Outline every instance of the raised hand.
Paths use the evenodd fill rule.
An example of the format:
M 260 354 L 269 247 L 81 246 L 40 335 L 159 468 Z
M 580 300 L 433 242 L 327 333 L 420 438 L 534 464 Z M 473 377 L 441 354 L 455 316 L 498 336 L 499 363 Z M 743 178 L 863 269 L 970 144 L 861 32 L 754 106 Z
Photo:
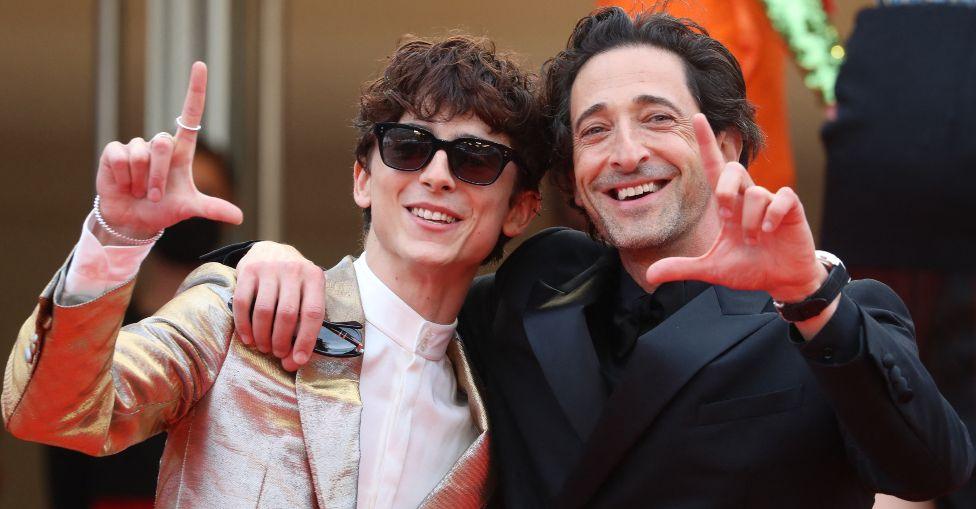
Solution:
M 802 204 L 793 190 L 785 187 L 774 193 L 760 186 L 755 185 L 743 166 L 737 162 L 726 162 L 704 115 L 698 114 L 692 119 L 704 171 L 714 185 L 714 196 L 722 223 L 721 232 L 707 253 L 697 258 L 676 257 L 659 260 L 647 269 L 646 280 L 653 285 L 676 280 L 699 280 L 736 289 L 768 291 L 775 300 L 789 302 L 802 300 L 817 290 L 827 276 L 826 269 L 816 260 L 813 236 L 805 216 Z
M 308 361 L 315 345 L 316 337 L 325 315 L 324 300 L 325 277 L 321 268 L 305 258 L 293 247 L 268 241 L 256 243 L 240 261 L 237 265 L 238 277 L 233 301 L 235 326 L 243 343 L 254 346 L 264 353 L 271 352 L 281 359 L 284 368 L 292 372 Z
M 121 234 L 132 238 L 141 239 L 152 237 L 158 231 L 190 217 L 202 217 L 239 225 L 243 217 L 240 209 L 227 201 L 202 194 L 194 185 L 192 174 L 192 164 L 197 138 L 197 131 L 180 127 L 174 136 L 164 132 L 158 134 L 148 141 L 138 137 L 125 144 L 116 141 L 108 144 L 101 155 L 95 184 L 100 198 L 100 209 L 102 217 L 108 225 Z M 181 115 L 183 125 L 192 127 L 200 125 L 204 109 L 206 91 L 207 71 L 205 64 L 197 62 L 192 65 L 188 89 Z

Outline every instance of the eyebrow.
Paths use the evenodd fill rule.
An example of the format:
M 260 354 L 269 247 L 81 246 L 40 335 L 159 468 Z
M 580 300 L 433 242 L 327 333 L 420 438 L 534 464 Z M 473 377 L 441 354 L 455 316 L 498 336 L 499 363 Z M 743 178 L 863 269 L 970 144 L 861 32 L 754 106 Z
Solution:
M 684 112 L 671 101 L 663 97 L 647 94 L 637 95 L 632 102 L 639 105 L 663 105 L 673 110 L 680 115 L 684 116 Z M 590 117 L 607 109 L 606 103 L 596 103 L 585 110 L 579 117 L 575 123 L 575 130 L 578 130 L 583 121 Z
M 684 112 L 671 101 L 663 97 L 647 94 L 643 94 L 634 98 L 633 103 L 641 105 L 663 105 L 673 110 L 680 115 L 684 117 Z
M 589 117 L 594 115 L 605 110 L 607 105 L 604 103 L 597 103 L 592 105 L 583 112 L 578 118 L 575 124 L 574 131 L 578 130 L 582 122 Z

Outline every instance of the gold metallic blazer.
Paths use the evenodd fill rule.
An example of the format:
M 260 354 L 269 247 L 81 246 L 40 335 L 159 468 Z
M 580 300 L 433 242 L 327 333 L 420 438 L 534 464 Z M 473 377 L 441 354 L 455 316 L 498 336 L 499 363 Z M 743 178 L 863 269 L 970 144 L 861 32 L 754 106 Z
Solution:
M 176 297 L 151 317 L 120 330 L 120 323 L 131 297 L 132 281 L 93 300 L 79 305 L 57 302 L 67 265 L 58 272 L 42 294 L 32 316 L 23 324 L 3 375 L 2 412 L 7 430 L 20 438 L 77 450 L 92 455 L 110 455 L 162 431 L 169 433 L 160 468 L 156 498 L 157 507 L 217 508 L 270 507 L 355 508 L 358 477 L 360 412 L 359 377 L 362 357 L 342 359 L 316 355 L 296 373 L 286 372 L 275 357 L 252 350 L 235 339 L 233 319 L 227 304 L 237 279 L 235 270 L 211 262 L 194 271 L 183 283 Z M 460 390 L 464 392 L 480 434 L 420 507 L 432 508 L 483 507 L 490 492 L 489 451 L 485 408 L 460 342 L 455 338 L 448 349 Z M 365 322 L 351 256 L 327 272 L 326 302 L 330 320 Z

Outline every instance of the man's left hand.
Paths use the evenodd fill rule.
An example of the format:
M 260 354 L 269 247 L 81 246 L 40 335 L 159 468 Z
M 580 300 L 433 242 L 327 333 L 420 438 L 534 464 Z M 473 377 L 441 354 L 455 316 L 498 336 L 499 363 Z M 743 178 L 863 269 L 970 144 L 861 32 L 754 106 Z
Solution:
M 647 282 L 653 285 L 679 280 L 697 280 L 741 290 L 760 290 L 768 292 L 774 300 L 785 302 L 801 301 L 817 291 L 828 275 L 825 267 L 816 259 L 813 236 L 801 202 L 793 190 L 785 186 L 775 193 L 754 183 L 744 167 L 737 162 L 726 162 L 705 116 L 699 113 L 692 118 L 704 170 L 714 186 L 714 205 L 722 223 L 719 235 L 707 253 L 696 258 L 684 257 L 665 258 L 651 265 L 646 272 Z

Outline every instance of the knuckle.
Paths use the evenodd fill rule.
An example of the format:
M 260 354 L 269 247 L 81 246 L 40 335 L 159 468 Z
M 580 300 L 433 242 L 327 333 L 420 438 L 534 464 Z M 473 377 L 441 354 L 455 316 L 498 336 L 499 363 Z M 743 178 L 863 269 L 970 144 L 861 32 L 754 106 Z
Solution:
M 317 305 L 307 305 L 303 307 L 302 313 L 302 317 L 308 319 L 312 320 L 316 320 L 320 319 L 324 317 L 325 311 L 323 306 Z
M 746 196 L 753 199 L 765 197 L 769 194 L 767 190 L 763 187 L 756 185 L 754 186 L 748 187 L 745 191 Z
M 290 305 L 278 305 L 276 313 L 276 320 L 284 320 L 290 322 L 294 321 L 298 315 L 298 311 L 294 306 Z
M 254 305 L 253 316 L 264 319 L 269 318 L 273 315 L 275 306 L 271 304 L 264 302 L 259 302 Z
M 153 140 L 152 147 L 153 152 L 157 154 L 163 155 L 171 151 L 174 145 L 172 139 L 168 136 L 159 136 Z

